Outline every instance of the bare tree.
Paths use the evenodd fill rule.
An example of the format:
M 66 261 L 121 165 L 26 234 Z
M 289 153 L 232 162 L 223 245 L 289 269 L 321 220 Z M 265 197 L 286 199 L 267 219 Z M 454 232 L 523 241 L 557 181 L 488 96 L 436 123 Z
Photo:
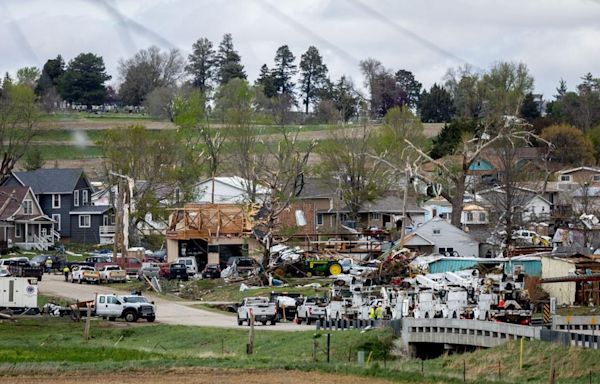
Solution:
M 175 102 L 175 122 L 180 128 L 181 133 L 186 137 L 187 145 L 197 151 L 205 160 L 205 165 L 208 169 L 208 174 L 212 180 L 212 185 L 211 202 L 214 203 L 215 191 L 215 178 L 221 166 L 222 161 L 223 147 L 227 137 L 219 130 L 210 127 L 209 117 L 206 110 L 206 101 L 203 93 L 199 91 L 193 91 L 188 98 L 179 97 Z
M 266 153 L 262 137 L 263 129 L 253 123 L 257 115 L 252 108 L 257 90 L 251 87 L 245 79 L 235 78 L 219 89 L 216 109 L 221 113 L 227 134 L 227 138 L 230 145 L 230 156 L 228 162 L 234 173 L 240 175 L 244 180 L 244 185 L 247 200 L 252 203 L 257 202 L 259 184 L 256 175 L 259 169 L 266 162 Z
M 0 180 L 5 178 L 13 169 L 15 165 L 25 154 L 36 131 L 36 125 L 39 118 L 38 109 L 35 102 L 35 95 L 32 89 L 25 85 L 13 85 L 5 81 L 4 86 L 0 95 L 0 156 L 2 157 L 0 165 Z
M 330 183 L 332 188 L 338 185 L 341 192 L 340 198 L 349 210 L 350 218 L 357 222 L 360 209 L 365 202 L 372 201 L 382 196 L 389 188 L 392 178 L 388 177 L 390 171 L 384 164 L 371 158 L 370 154 L 374 152 L 376 138 L 372 127 L 368 126 L 365 121 L 362 126 L 357 128 L 339 127 L 330 130 L 326 141 L 322 141 L 319 146 L 318 151 L 321 161 L 316 170 L 320 176 L 326 183 Z
M 261 207 L 261 214 L 258 221 L 263 232 L 261 242 L 264 247 L 263 265 L 267 266 L 270 261 L 270 249 L 274 245 L 276 232 L 282 228 L 278 220 L 283 212 L 290 206 L 300 193 L 304 185 L 304 177 L 307 167 L 308 160 L 316 145 L 316 141 L 310 142 L 304 149 L 299 137 L 299 128 L 292 128 L 285 126 L 280 126 L 278 130 L 278 139 L 267 142 L 269 157 L 264 163 L 256 167 L 256 178 L 262 186 L 268 190 Z M 286 238 L 280 237 L 276 242 L 284 242 Z
M 419 156 L 414 163 L 415 169 L 420 170 L 423 162 L 431 162 L 437 170 L 437 175 L 433 177 L 425 175 L 423 172 L 417 171 L 417 176 L 429 183 L 439 183 L 443 185 L 441 195 L 449 201 L 452 205 L 451 223 L 456 226 L 460 226 L 462 212 L 464 204 L 464 196 L 467 189 L 467 180 L 471 166 L 482 154 L 485 150 L 495 147 L 503 141 L 513 142 L 517 141 L 528 142 L 536 136 L 530 132 L 520 129 L 520 125 L 516 125 L 512 119 L 506 118 L 503 123 L 494 122 L 497 132 L 496 136 L 492 137 L 487 133 L 490 125 L 483 128 L 479 136 L 470 139 L 465 137 L 456 157 L 452 159 L 433 159 L 409 140 L 404 140 Z

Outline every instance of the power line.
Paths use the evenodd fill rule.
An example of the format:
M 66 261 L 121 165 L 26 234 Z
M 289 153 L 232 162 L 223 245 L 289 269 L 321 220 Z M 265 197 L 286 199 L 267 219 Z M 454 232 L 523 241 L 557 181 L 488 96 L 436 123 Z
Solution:
M 125 28 L 131 30 L 156 42 L 163 46 L 171 48 L 177 48 L 177 46 L 158 33 L 149 28 L 122 14 L 118 9 L 111 5 L 108 1 L 104 0 L 97 1 L 93 0 L 88 0 L 88 2 L 94 5 L 102 7 L 107 14 L 115 19 Z M 132 45 L 131 35 L 129 35 L 130 42 Z M 125 43 L 129 45 L 129 42 Z
M 283 20 L 290 25 L 290 26 L 317 41 L 322 45 L 327 47 L 338 56 L 354 65 L 358 65 L 359 60 L 349 53 L 335 44 L 324 38 L 290 16 L 280 10 L 272 4 L 264 0 L 255 0 L 254 2 L 270 13 Z
M 447 50 L 407 28 L 371 7 L 358 0 L 346 0 L 356 7 L 360 9 L 374 18 L 386 24 L 397 31 L 441 56 L 448 58 L 461 63 L 465 63 L 471 65 L 466 59 L 462 58 Z

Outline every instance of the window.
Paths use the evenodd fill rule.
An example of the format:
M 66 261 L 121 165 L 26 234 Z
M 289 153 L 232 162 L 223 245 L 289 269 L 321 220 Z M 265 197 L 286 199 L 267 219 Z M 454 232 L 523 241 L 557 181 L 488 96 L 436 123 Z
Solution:
M 474 216 L 473 218 L 473 214 L 472 212 L 468 212 L 466 216 L 467 216 L 466 221 L 469 222 L 473 222 Z
M 105 302 L 105 298 L 106 300 L 105 296 L 100 296 L 99 298 L 99 302 L 100 304 L 104 304 Z
M 381 218 L 381 214 L 379 213 L 371 213 L 371 216 L 373 220 L 380 220 Z
M 24 215 L 29 215 L 33 214 L 33 208 L 32 201 L 30 200 L 25 200 L 23 204 L 23 209 Z
M 76 190 L 73 195 L 74 197 L 74 206 L 77 207 L 79 206 L 79 192 L 80 191 Z
M 20 238 L 21 236 L 21 224 L 16 224 L 15 227 L 15 237 Z
M 79 215 L 79 227 L 82 228 L 87 228 L 91 227 L 91 219 L 90 215 Z
M 61 215 L 59 214 L 52 214 L 52 219 L 56 222 L 55 227 L 55 228 L 57 231 L 61 231 Z
M 600 181 L 600 175 L 594 175 L 593 177 L 593 181 Z
M 316 218 L 317 224 L 318 225 L 323 225 L 323 215 L 322 213 L 318 213 Z
M 479 221 L 481 222 L 485 222 L 486 220 L 486 213 L 482 213 L 484 212 L 480 213 L 479 214 Z
M 433 229 L 433 234 L 435 235 L 439 235 L 441 234 L 441 230 L 439 229 Z
M 89 193 L 88 190 L 82 190 L 82 203 L 83 205 L 87 205 L 88 203 L 88 197 Z
M 52 208 L 60 208 L 61 206 L 61 195 L 59 194 L 53 194 L 52 197 Z
M 561 175 L 560 180 L 561 181 L 567 181 L 565 182 L 571 181 L 571 176 L 569 175 Z

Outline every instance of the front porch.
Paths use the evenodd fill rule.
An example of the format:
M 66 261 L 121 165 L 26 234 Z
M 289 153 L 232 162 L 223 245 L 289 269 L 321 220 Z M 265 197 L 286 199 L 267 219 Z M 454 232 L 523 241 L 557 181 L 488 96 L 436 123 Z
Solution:
M 56 241 L 60 240 L 60 234 L 54 228 L 55 221 L 45 216 L 41 216 L 32 219 L 24 220 L 15 219 L 13 228 L 8 227 L 4 227 L 4 239 L 7 239 L 13 243 L 13 246 L 26 250 L 34 250 L 45 251 L 54 246 Z

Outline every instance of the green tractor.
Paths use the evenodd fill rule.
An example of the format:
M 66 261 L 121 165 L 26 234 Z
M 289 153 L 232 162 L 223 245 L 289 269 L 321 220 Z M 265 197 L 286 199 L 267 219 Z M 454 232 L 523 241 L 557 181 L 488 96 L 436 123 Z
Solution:
M 308 259 L 301 263 L 300 269 L 307 277 L 316 276 L 334 276 L 338 275 L 342 273 L 342 266 L 335 260 L 326 260 Z
M 335 276 L 342 273 L 342 267 L 337 260 L 333 260 L 306 259 L 292 264 L 283 265 L 276 268 L 273 272 L 274 276 L 283 277 L 289 275 L 299 277 L 326 276 Z

